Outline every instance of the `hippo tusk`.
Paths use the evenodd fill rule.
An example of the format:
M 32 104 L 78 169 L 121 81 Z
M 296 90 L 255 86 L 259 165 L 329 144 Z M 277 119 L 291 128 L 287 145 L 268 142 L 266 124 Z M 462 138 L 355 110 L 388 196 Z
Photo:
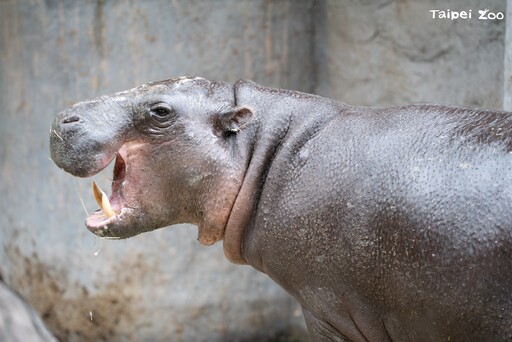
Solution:
M 113 210 L 107 195 L 102 191 L 96 183 L 97 182 L 93 181 L 93 191 L 95 199 L 98 204 L 103 211 L 106 216 L 110 218 L 111 217 L 116 215 L 115 211 Z
M 102 197 L 103 191 L 101 191 L 95 182 L 94 180 L 93 182 L 93 193 L 96 201 L 99 206 L 102 207 Z

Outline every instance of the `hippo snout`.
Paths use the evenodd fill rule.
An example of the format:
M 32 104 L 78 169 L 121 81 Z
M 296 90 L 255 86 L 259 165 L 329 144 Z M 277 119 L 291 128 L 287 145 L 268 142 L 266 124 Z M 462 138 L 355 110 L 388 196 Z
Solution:
M 89 177 L 100 171 L 109 164 L 122 144 L 122 134 L 126 120 L 122 119 L 126 116 L 121 107 L 113 105 L 104 99 L 98 98 L 97 100 L 78 103 L 58 114 L 54 120 L 50 129 L 50 147 L 51 157 L 58 167 L 75 176 L 82 177 Z M 100 115 L 91 115 L 91 113 L 100 113 Z

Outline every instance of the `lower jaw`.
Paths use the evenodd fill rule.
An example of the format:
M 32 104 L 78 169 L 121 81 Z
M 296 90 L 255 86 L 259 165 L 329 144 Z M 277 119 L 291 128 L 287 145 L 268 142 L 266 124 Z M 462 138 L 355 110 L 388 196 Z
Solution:
M 87 229 L 96 235 L 101 237 L 120 238 L 118 232 L 121 225 L 123 221 L 121 217 L 125 215 L 126 211 L 122 209 L 121 210 L 117 209 L 115 215 L 111 217 L 107 217 L 103 211 L 99 210 L 95 212 L 86 219 L 86 225 Z
M 86 219 L 86 226 L 88 230 L 97 235 L 101 237 L 107 236 L 112 225 L 116 219 L 116 216 L 111 217 L 107 217 L 100 209 Z
M 116 215 L 109 218 L 104 215 L 101 211 L 98 211 L 89 216 L 86 221 L 86 225 L 87 229 L 99 237 L 111 239 L 123 239 L 131 237 L 152 229 L 139 229 L 141 217 L 139 211 L 132 208 L 124 207 L 118 211 Z

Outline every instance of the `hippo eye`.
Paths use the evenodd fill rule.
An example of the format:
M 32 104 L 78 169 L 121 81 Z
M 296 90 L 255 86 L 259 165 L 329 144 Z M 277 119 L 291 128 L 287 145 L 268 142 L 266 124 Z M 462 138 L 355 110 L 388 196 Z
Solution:
M 170 113 L 169 109 L 162 107 L 157 107 L 159 108 L 152 109 L 152 112 L 157 115 L 162 117 L 168 115 Z
M 157 108 L 152 111 L 157 115 L 161 116 L 165 116 L 165 115 L 169 114 L 169 110 L 167 108 L 159 107 L 161 108 Z
M 150 108 L 150 110 L 151 116 L 158 120 L 163 120 L 167 119 L 172 112 L 172 108 L 166 104 L 164 103 L 159 103 L 154 105 Z

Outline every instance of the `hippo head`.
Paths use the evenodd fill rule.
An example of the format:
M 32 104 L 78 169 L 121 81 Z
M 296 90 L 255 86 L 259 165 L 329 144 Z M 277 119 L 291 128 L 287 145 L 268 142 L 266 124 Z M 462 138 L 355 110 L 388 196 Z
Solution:
M 53 122 L 50 132 L 51 159 L 61 168 L 75 176 L 88 177 L 95 175 L 115 159 L 111 196 L 97 194 L 101 208 L 86 219 L 86 225 L 90 231 L 100 236 L 114 238 L 127 238 L 143 232 L 178 223 L 191 223 L 199 226 L 199 240 L 204 244 L 209 245 L 223 238 L 224 230 L 232 207 L 244 177 L 244 160 L 239 160 L 237 133 L 251 124 L 253 117 L 252 112 L 248 107 L 236 106 L 233 85 L 221 82 L 213 82 L 200 78 L 179 78 L 147 84 L 109 96 L 104 96 L 75 104 L 59 114 Z

